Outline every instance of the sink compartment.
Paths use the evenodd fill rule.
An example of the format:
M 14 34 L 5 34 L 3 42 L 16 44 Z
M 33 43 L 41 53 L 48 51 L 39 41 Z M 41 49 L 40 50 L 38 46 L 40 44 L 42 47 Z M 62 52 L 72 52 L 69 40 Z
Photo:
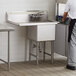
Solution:
M 34 40 L 37 41 L 48 41 L 55 40 L 55 26 L 57 25 L 46 25 L 42 26 L 38 25 L 40 26 L 33 26 L 35 27 L 29 26 L 27 32 L 29 33 L 27 35 L 28 39 Z

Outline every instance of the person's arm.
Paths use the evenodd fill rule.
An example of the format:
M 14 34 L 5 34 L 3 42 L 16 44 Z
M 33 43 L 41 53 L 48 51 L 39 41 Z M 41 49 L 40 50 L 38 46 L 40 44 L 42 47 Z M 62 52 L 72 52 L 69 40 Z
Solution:
M 62 22 L 64 22 L 67 16 L 69 11 L 70 11 L 70 6 L 71 0 L 68 0 L 66 4 L 66 7 L 65 8 L 63 17 Z
M 64 22 L 68 14 L 68 12 L 64 12 L 64 13 L 63 17 L 62 22 Z

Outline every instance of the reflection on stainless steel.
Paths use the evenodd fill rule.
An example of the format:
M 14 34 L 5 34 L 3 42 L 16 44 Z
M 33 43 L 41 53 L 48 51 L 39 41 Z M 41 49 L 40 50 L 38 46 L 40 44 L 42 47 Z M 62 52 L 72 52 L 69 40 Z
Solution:
M 28 11 L 33 13 L 31 14 L 29 14 L 29 18 L 30 22 L 42 22 L 40 21 L 44 22 L 48 20 L 48 13 L 45 11 L 37 10 L 39 11 L 32 10 L 34 11 Z

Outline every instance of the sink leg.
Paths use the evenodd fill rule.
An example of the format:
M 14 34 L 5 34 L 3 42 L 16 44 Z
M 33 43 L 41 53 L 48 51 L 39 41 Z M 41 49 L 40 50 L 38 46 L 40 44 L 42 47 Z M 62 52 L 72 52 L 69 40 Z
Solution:
M 39 49 L 38 45 L 39 47 L 39 42 L 36 42 L 36 47 L 37 45 L 36 50 L 36 59 L 38 65 L 39 63 Z
M 54 41 L 51 41 L 51 62 L 53 65 L 54 61 Z
M 43 51 L 43 59 L 45 62 L 45 52 L 46 46 L 46 42 L 44 42 Z
M 10 31 L 8 31 L 8 72 L 10 69 L 10 47 L 9 49 L 10 45 L 10 41 L 9 43 L 10 37 Z
M 29 40 L 29 61 L 31 61 L 31 53 L 32 49 L 31 44 L 32 46 L 32 42 L 33 41 Z

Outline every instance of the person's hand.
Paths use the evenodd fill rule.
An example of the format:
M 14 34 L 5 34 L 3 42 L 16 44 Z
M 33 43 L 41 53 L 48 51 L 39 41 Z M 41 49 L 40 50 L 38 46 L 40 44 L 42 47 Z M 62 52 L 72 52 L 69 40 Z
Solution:
M 62 22 L 64 23 L 66 18 L 68 14 L 68 12 L 64 12 L 64 17 L 63 15 Z
M 62 20 L 63 24 L 65 21 L 65 19 L 63 17 Z

